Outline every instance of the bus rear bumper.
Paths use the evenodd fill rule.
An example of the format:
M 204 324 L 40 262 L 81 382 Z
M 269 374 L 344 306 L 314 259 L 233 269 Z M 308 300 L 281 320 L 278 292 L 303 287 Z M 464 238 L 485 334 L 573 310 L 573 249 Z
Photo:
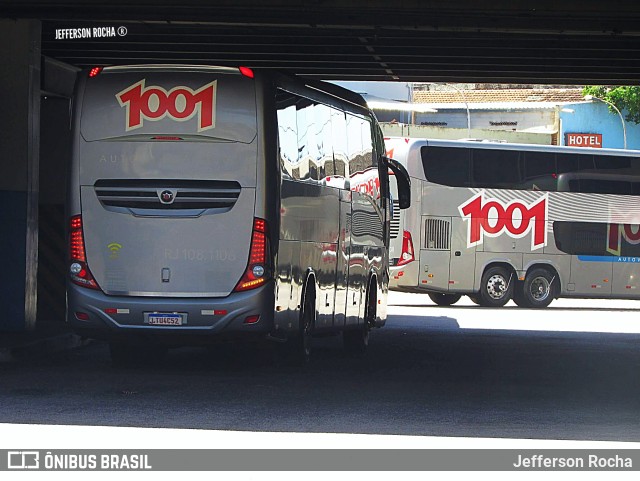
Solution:
M 389 282 L 389 290 L 404 291 L 419 289 L 418 281 L 419 273 L 419 262 L 414 261 L 399 267 L 397 266 L 393 266 L 389 268 L 390 277 Z
M 67 320 L 72 328 L 79 334 L 98 339 L 110 339 L 131 336 L 146 336 L 178 340 L 182 338 L 249 337 L 265 336 L 273 330 L 273 283 L 269 284 L 254 290 L 238 293 L 233 293 L 223 298 L 187 298 L 108 296 L 101 292 L 81 287 L 71 284 L 67 284 Z M 167 314 L 178 318 L 179 325 L 151 325 L 149 314 Z

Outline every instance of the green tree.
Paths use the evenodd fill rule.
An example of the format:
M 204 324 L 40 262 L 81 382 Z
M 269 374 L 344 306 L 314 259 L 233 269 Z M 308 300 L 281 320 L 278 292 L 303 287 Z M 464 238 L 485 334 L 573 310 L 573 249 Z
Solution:
M 583 90 L 583 95 L 591 95 L 613 103 L 621 112 L 626 111 L 625 120 L 636 124 L 640 124 L 640 86 L 586 86 Z M 609 107 L 610 112 L 615 113 L 613 109 Z

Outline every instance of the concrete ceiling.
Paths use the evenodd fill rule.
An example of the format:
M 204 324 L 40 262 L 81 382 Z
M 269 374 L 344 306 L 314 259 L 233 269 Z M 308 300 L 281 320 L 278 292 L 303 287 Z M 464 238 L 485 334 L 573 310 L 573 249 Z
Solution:
M 576 84 L 638 84 L 640 77 L 640 2 L 576 0 L 537 1 L 501 0 L 488 1 L 370 0 L 261 1 L 149 0 L 82 1 L 78 0 L 0 1 L 0 17 L 37 18 L 43 21 L 42 54 L 76 66 L 169 62 L 261 67 L 286 70 L 323 79 Z M 126 27 L 127 35 L 112 38 L 55 40 L 55 29 L 101 26 Z

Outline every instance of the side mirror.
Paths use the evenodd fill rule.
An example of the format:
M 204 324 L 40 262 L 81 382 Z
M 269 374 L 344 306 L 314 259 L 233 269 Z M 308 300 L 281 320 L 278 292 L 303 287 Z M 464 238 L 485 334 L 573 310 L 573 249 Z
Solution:
M 410 184 L 411 184 L 409 175 L 406 169 L 397 161 L 391 158 L 383 156 L 381 161 L 395 174 L 398 190 L 398 200 L 400 209 L 406 209 L 410 207 L 411 201 L 411 191 Z

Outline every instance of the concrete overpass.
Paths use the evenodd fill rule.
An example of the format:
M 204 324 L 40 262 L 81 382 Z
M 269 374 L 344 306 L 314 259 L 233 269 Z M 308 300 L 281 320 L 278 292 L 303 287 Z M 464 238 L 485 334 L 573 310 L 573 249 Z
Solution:
M 327 79 L 355 79 L 421 81 L 457 81 L 527 83 L 605 83 L 628 84 L 636 82 L 640 69 L 640 3 L 621 0 L 536 0 L 451 1 L 443 0 L 314 0 L 310 1 L 254 0 L 113 0 L 1 0 L 0 17 L 36 19 L 42 21 L 42 54 L 79 66 L 137 62 L 199 62 L 276 68 Z M 55 29 L 100 26 L 126 26 L 127 36 L 86 41 L 55 39 Z

